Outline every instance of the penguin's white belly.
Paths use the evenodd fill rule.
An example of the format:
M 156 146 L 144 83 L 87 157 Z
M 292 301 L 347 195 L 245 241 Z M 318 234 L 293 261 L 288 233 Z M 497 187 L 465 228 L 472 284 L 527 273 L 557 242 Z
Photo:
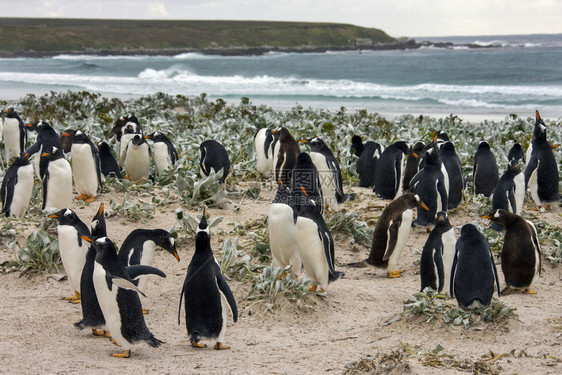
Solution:
M 57 160 L 50 162 L 48 167 L 49 175 L 49 179 L 47 185 L 46 203 L 45 208 L 61 209 L 70 207 L 72 202 L 72 173 L 70 165 L 65 159 L 57 159 Z
M 156 170 L 158 174 L 165 170 L 170 168 L 172 166 L 171 159 L 169 154 L 167 145 L 162 142 L 156 142 L 153 146 L 153 158 Z
M 278 141 L 275 145 L 274 149 L 273 150 L 272 169 L 276 179 L 277 181 L 279 178 L 279 177 L 277 169 L 277 165 L 279 157 L 280 148 L 281 142 Z
M 403 194 L 403 183 L 405 168 L 405 163 L 406 159 L 403 153 L 401 153 L 400 160 L 398 164 L 401 166 L 400 175 L 398 181 L 398 187 L 395 196 L 392 198 L 395 199 L 399 197 Z M 396 169 L 395 172 L 396 174 Z
M 74 180 L 74 182 L 79 193 L 83 194 L 96 196 L 99 187 L 97 171 L 97 166 L 90 147 L 88 144 L 73 144 L 71 149 L 72 165 L 72 169 Z
M 439 192 L 438 185 L 438 181 L 436 181 L 435 184 L 436 200 L 437 198 L 436 207 L 436 213 L 440 211 L 447 211 L 445 210 L 447 209 L 442 207 L 442 202 L 441 195 Z
M 151 266 L 153 262 L 155 256 L 156 246 L 153 241 L 145 241 L 143 245 L 143 250 L 140 262 L 141 265 L 147 265 Z M 148 280 L 149 276 L 148 275 L 144 275 L 139 277 L 138 287 L 142 292 L 146 293 Z
M 311 159 L 316 167 L 318 171 L 321 187 L 323 200 L 324 204 L 333 209 L 337 209 L 338 205 L 335 193 L 336 193 L 336 187 L 333 172 L 328 164 L 326 159 L 324 155 L 320 153 L 316 152 L 310 152 Z
M 444 275 L 444 282 L 443 291 L 451 295 L 450 286 L 450 279 L 455 252 L 456 238 L 454 228 L 452 228 L 446 232 L 442 234 L 442 240 L 443 248 L 442 259 Z
M 73 226 L 67 225 L 59 225 L 57 229 L 58 234 L 59 250 L 62 262 L 70 284 L 74 291 L 80 292 L 80 282 L 82 271 L 84 267 L 87 252 L 89 247 L 85 241 L 82 241 L 82 246 L 79 246 L 78 241 L 78 232 Z
M 18 218 L 24 215 L 29 204 L 31 198 L 33 187 L 34 178 L 33 171 L 33 166 L 30 164 L 19 168 L 17 173 L 18 179 L 17 183 L 14 188 L 14 191 L 10 208 L 10 216 Z
M 298 248 L 296 234 L 296 226 L 293 219 L 293 211 L 291 207 L 285 204 L 279 203 L 273 203 L 270 207 L 268 221 L 270 244 L 274 264 L 278 267 L 284 267 L 291 264 L 293 274 L 299 275 L 302 267 L 302 262 Z
M 444 184 L 447 195 L 449 196 L 449 178 L 448 173 L 444 164 L 441 164 L 441 171 L 443 175 L 444 179 Z
M 525 193 L 525 180 L 524 173 L 520 172 L 522 173 L 520 173 L 514 177 L 515 188 L 516 214 L 520 216 L 522 209 L 524 201 Z
M 20 149 L 20 134 L 19 123 L 17 119 L 9 118 L 5 118 L 4 121 L 3 135 L 6 159 L 18 157 L 23 150 Z
M 329 275 L 329 269 L 322 242 L 318 234 L 318 229 L 317 224 L 312 220 L 307 218 L 299 217 L 298 216 L 296 226 L 297 244 L 304 268 L 305 272 L 313 281 L 318 282 L 322 289 L 327 290 Z
M 148 178 L 150 170 L 150 160 L 149 155 L 148 144 L 144 143 L 137 147 L 132 144 L 129 145 L 125 158 L 124 166 L 127 174 L 133 182 L 140 182 L 140 181 Z
M 536 229 L 536 228 L 533 223 L 527 220 L 526 221 L 530 226 L 533 233 L 535 239 L 537 239 L 537 243 L 533 242 L 534 251 L 535 259 L 535 273 L 530 285 L 532 285 L 537 278 L 539 277 L 540 273 L 540 266 L 541 264 L 540 259 L 540 255 L 541 251 L 540 248 L 540 244 L 538 244 L 538 235 Z
M 261 129 L 256 136 L 255 140 L 256 158 L 256 169 L 265 176 L 269 176 L 271 174 L 273 165 L 273 159 L 268 155 L 267 159 L 264 149 L 266 139 L 267 129 Z M 269 149 L 266 151 L 269 153 Z
M 541 161 L 537 161 L 537 166 L 535 170 L 532 173 L 529 179 L 528 183 L 531 194 L 531 196 L 537 206 L 541 206 L 543 204 L 542 203 L 538 195 L 538 169 Z
M 398 270 L 398 263 L 399 257 L 405 245 L 409 235 L 413 218 L 413 209 L 408 209 L 403 212 L 402 217 L 402 221 L 399 227 L 398 232 L 395 248 L 388 260 L 387 272 L 392 272 Z

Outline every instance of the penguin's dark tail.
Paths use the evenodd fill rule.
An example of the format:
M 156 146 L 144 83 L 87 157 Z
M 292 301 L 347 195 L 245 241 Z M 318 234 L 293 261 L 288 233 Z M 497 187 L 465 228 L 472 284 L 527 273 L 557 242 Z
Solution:
M 333 275 L 331 272 L 329 275 L 329 282 L 332 282 L 344 277 L 344 272 L 336 271 L 334 271 Z
M 74 323 L 75 328 L 80 329 L 78 330 L 83 330 L 86 326 L 84 322 L 84 320 L 80 320 L 79 322 Z
M 152 347 L 156 348 L 160 346 L 160 345 L 165 343 L 165 342 L 160 340 L 156 338 L 152 335 L 151 336 L 151 337 L 146 340 L 147 344 L 151 346 Z

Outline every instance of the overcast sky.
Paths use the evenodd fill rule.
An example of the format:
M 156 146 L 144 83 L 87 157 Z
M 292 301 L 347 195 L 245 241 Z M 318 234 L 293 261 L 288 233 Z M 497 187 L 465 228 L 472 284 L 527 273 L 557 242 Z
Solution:
M 37 17 L 92 18 L 210 20 L 262 20 L 328 22 L 348 23 L 366 27 L 375 27 L 383 30 L 393 37 L 408 36 L 420 36 L 483 35 L 549 33 L 562 33 L 562 1 L 558 0 L 253 0 L 163 0 L 159 1 L 143 0 L 0 0 L 1 10 L 0 17 Z

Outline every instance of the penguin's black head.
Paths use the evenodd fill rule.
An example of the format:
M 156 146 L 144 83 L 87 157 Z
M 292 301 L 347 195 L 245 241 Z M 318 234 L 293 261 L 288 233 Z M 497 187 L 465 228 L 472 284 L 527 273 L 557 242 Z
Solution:
M 394 143 L 391 146 L 395 147 L 400 150 L 404 153 L 407 154 L 409 151 L 409 145 L 404 141 L 398 141 Z
M 440 212 L 437 212 L 435 217 L 436 217 L 437 222 L 444 222 L 448 221 L 448 217 L 447 213 L 443 211 L 438 211 Z
M 131 134 L 135 133 L 135 129 L 133 125 L 131 124 L 127 124 L 123 129 L 123 134 Z
M 76 143 L 87 143 L 89 140 L 88 136 L 83 132 L 79 130 L 75 132 L 73 142 Z
M 53 214 L 49 215 L 48 217 L 53 219 L 57 219 L 58 220 L 60 225 L 72 225 L 78 222 L 80 222 L 80 220 L 74 211 L 70 209 L 62 209 Z
M 414 146 L 411 151 L 413 156 L 417 158 L 419 157 L 424 150 L 425 148 L 425 143 L 420 141 L 414 145 Z
M 108 143 L 106 141 L 102 141 L 98 143 L 97 142 L 97 146 L 100 153 L 107 153 L 107 152 L 111 153 L 110 147 Z
M 447 133 L 443 130 L 440 130 L 432 133 L 435 135 L 436 139 L 443 141 L 448 141 L 450 140 Z
M 3 115 L 4 113 L 8 118 L 12 118 L 17 116 L 17 111 L 12 107 L 11 107 L 6 110 L 3 111 Z
M 107 235 L 106 226 L 104 215 L 104 205 L 103 201 L 100 205 L 98 210 L 92 221 L 90 226 L 92 235 L 95 236 L 105 236 Z
M 137 146 L 138 146 L 145 142 L 144 138 L 141 135 L 137 134 L 133 137 L 132 142 L 133 144 Z
M 353 135 L 351 141 L 352 145 L 357 145 L 362 144 L 362 138 L 358 135 Z
M 510 173 L 515 175 L 520 173 L 521 171 L 520 164 L 519 166 L 519 162 L 517 159 L 513 159 L 509 162 L 508 166 L 508 170 Z
M 279 140 L 279 141 L 283 142 L 287 140 L 289 140 L 293 138 L 288 129 L 284 127 L 282 127 L 275 131 L 271 131 L 273 132 L 271 133 L 278 134 Z
M 25 166 L 30 164 L 29 157 L 22 153 L 20 156 L 13 160 L 12 165 L 14 165 L 20 167 Z
M 440 150 L 443 151 L 450 151 L 454 152 L 455 150 L 454 144 L 452 142 L 448 141 L 447 141 L 443 143 Z
M 485 141 L 481 141 L 478 146 L 477 150 L 490 150 L 490 145 Z
M 82 239 L 90 243 L 95 249 L 97 253 L 96 258 L 100 257 L 104 257 L 105 255 L 112 254 L 116 254 L 117 250 L 113 242 L 107 237 L 82 236 L 81 237 Z
M 410 198 L 413 202 L 414 203 L 410 206 L 412 207 L 415 207 L 416 205 L 422 207 L 424 210 L 429 211 L 429 209 L 426 205 L 417 194 L 412 193 L 408 193 L 406 194 L 410 194 L 414 197 Z
M 433 145 L 427 149 L 426 154 L 426 164 L 439 164 L 441 160 L 440 158 L 440 154 L 439 149 L 436 145 Z
M 178 261 L 180 261 L 179 257 L 177 253 L 175 244 L 175 240 L 168 231 L 161 229 L 156 229 L 153 231 L 154 235 L 153 241 L 154 239 L 155 244 L 163 248 L 167 251 L 171 253 Z
M 41 155 L 41 157 L 46 157 L 51 161 L 58 160 L 56 159 L 64 158 L 64 156 L 61 149 L 58 148 L 53 146 L 49 146 Z
M 469 236 L 477 234 L 481 234 L 480 233 L 476 226 L 472 224 L 465 224 L 461 229 L 460 236 L 461 234 L 461 237 Z

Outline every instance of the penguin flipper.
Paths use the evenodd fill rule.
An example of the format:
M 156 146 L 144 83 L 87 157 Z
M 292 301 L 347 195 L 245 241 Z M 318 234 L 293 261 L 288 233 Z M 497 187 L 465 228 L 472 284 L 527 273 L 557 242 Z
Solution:
M 387 261 L 391 256 L 396 246 L 398 235 L 399 228 L 402 222 L 401 217 L 395 221 L 391 221 L 389 224 L 387 243 L 386 251 L 383 256 L 383 261 Z
M 12 173 L 12 171 L 8 170 L 3 180 L 0 192 L 2 203 L 2 212 L 9 216 L 11 204 L 13 198 L 14 188 L 17 183 L 17 173 Z
M 451 298 L 453 298 L 455 297 L 454 292 L 454 282 L 458 257 L 458 247 L 455 252 L 455 254 L 452 265 L 451 269 L 450 286 L 450 290 Z
M 538 166 L 538 160 L 535 154 L 533 153 L 530 158 L 528 165 L 525 168 L 524 174 L 525 178 L 525 189 L 529 188 L 528 187 L 528 184 L 531 177 L 537 168 Z
M 491 248 L 490 251 L 490 258 L 495 281 L 497 289 L 498 297 L 500 297 L 500 288 L 499 279 L 495 263 L 493 258 L 493 254 L 491 252 Z
M 118 287 L 123 289 L 132 290 L 137 292 L 146 297 L 146 295 L 136 286 L 130 281 L 124 278 L 119 277 L 115 276 L 108 276 L 111 278 L 111 282 Z
M 101 191 L 101 189 L 103 185 L 102 178 L 101 159 L 98 151 L 93 143 L 90 143 L 91 152 L 92 152 L 94 159 L 95 164 L 96 166 L 96 170 L 98 182 L 98 191 Z
M 237 322 L 238 318 L 238 314 L 237 305 L 234 297 L 231 290 L 226 282 L 219 269 L 216 279 L 217 285 L 221 293 L 226 299 L 229 305 L 230 310 L 233 316 L 233 322 Z
M 39 142 L 35 142 L 33 145 L 28 148 L 25 152 L 29 157 L 40 151 L 41 147 L 41 143 Z
M 43 186 L 42 193 L 42 200 L 43 198 L 42 205 L 42 210 L 45 209 L 46 205 L 47 191 L 47 187 L 49 178 L 49 174 L 48 170 L 46 170 L 42 179 L 42 188 Z
M 514 185 L 510 187 L 508 191 L 508 195 L 509 207 L 511 208 L 511 212 L 516 213 L 517 211 L 517 205 L 515 197 L 515 187 Z
M 437 291 L 440 292 L 443 290 L 444 286 L 444 268 L 441 254 L 443 250 L 441 245 L 441 247 L 437 249 L 435 249 L 435 250 L 433 258 L 434 263 L 437 269 L 438 282 Z
M 119 160 L 118 163 L 118 167 L 121 168 L 123 167 L 124 162 L 126 158 L 127 150 L 131 141 L 130 141 L 125 145 L 125 149 L 121 152 L 120 150 Z
M 155 267 L 150 266 L 146 265 L 139 265 L 135 265 L 127 266 L 126 269 L 130 277 L 134 280 L 138 279 L 138 277 L 145 275 L 156 275 L 165 278 L 166 274 L 162 271 Z
M 319 227 L 318 234 L 322 243 L 327 263 L 328 263 L 329 271 L 330 275 L 336 276 L 336 272 L 334 266 L 334 245 L 331 237 L 328 232 L 322 231 Z

